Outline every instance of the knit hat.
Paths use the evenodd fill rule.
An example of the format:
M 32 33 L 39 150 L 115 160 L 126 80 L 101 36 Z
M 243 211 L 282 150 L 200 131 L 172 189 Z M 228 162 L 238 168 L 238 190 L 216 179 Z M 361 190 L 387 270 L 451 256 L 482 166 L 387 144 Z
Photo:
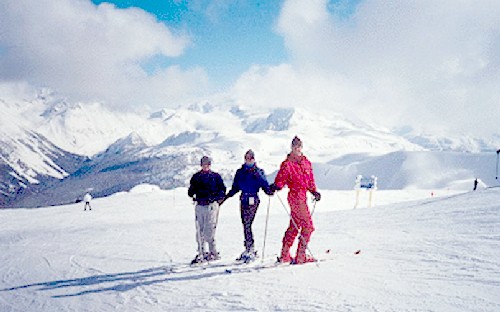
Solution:
M 203 156 L 201 159 L 200 164 L 201 166 L 206 165 L 211 165 L 211 161 L 212 161 L 210 157 L 206 156 Z
M 248 158 L 255 159 L 255 154 L 250 148 L 245 154 L 245 158 L 250 157 Z
M 292 141 L 292 142 L 291 146 L 294 147 L 294 146 L 298 146 L 302 147 L 303 145 L 301 139 L 296 136 L 295 136 Z

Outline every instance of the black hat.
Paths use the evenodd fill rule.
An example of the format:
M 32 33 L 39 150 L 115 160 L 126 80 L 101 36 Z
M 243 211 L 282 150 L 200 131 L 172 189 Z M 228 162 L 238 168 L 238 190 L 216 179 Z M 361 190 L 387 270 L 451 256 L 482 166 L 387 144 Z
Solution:
M 301 139 L 296 136 L 295 136 L 292 141 L 292 142 L 291 146 L 294 147 L 294 146 L 298 146 L 302 147 L 303 145 Z
M 211 165 L 211 161 L 212 161 L 210 157 L 206 156 L 204 156 L 201 158 L 200 165 L 204 166 L 202 165 Z
M 245 154 L 245 158 L 248 157 L 252 159 L 255 159 L 255 154 L 250 148 Z

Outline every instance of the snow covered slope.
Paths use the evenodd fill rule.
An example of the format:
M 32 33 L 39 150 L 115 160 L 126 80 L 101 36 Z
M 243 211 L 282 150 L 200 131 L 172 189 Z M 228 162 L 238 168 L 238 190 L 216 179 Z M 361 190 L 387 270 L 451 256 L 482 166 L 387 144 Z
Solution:
M 378 204 L 372 209 L 339 210 L 345 207 L 351 207 L 355 197 L 352 191 L 324 191 L 322 200 L 317 204 L 314 217 L 316 230 L 309 247 L 316 257 L 333 259 L 319 264 L 256 270 L 231 264 L 243 249 L 243 236 L 236 198 L 231 198 L 222 206 L 216 236 L 222 259 L 219 266 L 192 268 L 186 265 L 196 253 L 193 206 L 184 187 L 164 192 L 157 187 L 142 185 L 131 191 L 92 201 L 93 210 L 84 212 L 82 204 L 36 209 L 0 210 L 1 225 L 0 230 L 0 310 L 4 312 L 23 311 L 178 311 L 430 311 L 500 311 L 500 237 L 498 233 L 500 201 L 500 187 L 430 198 L 423 198 L 408 191 L 379 191 L 376 196 Z M 287 195 L 282 190 L 270 200 L 269 224 L 264 263 L 273 262 L 280 249 L 282 235 L 288 224 L 288 217 L 277 196 L 284 199 Z M 254 225 L 256 244 L 261 254 L 268 199 L 262 194 L 263 200 Z M 404 197 L 414 200 L 405 202 L 398 202 Z M 228 268 L 233 268 L 231 275 L 225 272 Z
M 476 177 L 480 181 L 481 185 L 498 186 L 500 182 L 495 179 L 495 171 L 496 157 L 495 153 L 463 153 L 451 152 L 417 151 L 412 152 L 398 151 L 379 156 L 370 156 L 363 154 L 348 154 L 333 160 L 325 164 L 316 164 L 314 168 L 317 182 L 322 188 L 343 190 L 352 189 L 356 175 L 373 176 L 378 177 L 378 189 L 436 189 L 472 190 Z

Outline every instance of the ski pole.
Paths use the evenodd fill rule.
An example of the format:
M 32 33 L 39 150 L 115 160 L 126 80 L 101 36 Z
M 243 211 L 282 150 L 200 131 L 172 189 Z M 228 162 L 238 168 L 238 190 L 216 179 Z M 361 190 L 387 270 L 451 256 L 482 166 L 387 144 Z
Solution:
M 265 251 L 266 241 L 268 225 L 269 218 L 270 206 L 271 198 L 269 195 L 269 200 L 267 208 L 266 220 L 265 225 L 264 239 L 262 251 L 262 256 L 261 263 L 265 262 L 264 261 Z
M 314 214 L 316 206 L 317 201 L 315 200 L 313 200 L 313 208 L 311 214 L 311 219 Z
M 293 225 L 298 232 L 300 232 L 300 230 L 298 227 L 298 226 L 292 217 L 290 212 L 286 209 L 286 206 L 279 195 L 278 193 L 277 196 L 281 203 L 284 209 L 290 218 L 291 221 Z M 302 235 L 300 233 L 299 239 L 301 239 L 303 244 L 305 245 L 308 252 L 310 253 L 311 257 L 315 258 L 308 245 L 305 241 Z M 317 261 L 315 265 L 319 267 L 319 263 Z
M 497 155 L 496 168 L 496 179 L 498 179 L 498 169 L 499 159 L 500 149 L 496 151 Z

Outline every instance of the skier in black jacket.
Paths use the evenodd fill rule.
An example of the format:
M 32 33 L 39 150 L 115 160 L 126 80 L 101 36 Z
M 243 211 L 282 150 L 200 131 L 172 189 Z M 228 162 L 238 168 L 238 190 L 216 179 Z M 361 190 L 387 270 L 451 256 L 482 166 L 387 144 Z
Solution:
M 221 177 L 218 173 L 211 171 L 211 159 L 207 156 L 203 156 L 201 160 L 201 170 L 194 174 L 190 181 L 190 186 L 188 190 L 188 194 L 197 203 L 195 209 L 196 236 L 198 247 L 198 253 L 192 262 L 193 263 L 220 259 L 220 256 L 216 249 L 215 234 L 218 218 L 219 209 L 220 205 L 224 200 L 226 188 Z M 208 254 L 205 250 L 205 242 L 208 243 L 209 249 Z

